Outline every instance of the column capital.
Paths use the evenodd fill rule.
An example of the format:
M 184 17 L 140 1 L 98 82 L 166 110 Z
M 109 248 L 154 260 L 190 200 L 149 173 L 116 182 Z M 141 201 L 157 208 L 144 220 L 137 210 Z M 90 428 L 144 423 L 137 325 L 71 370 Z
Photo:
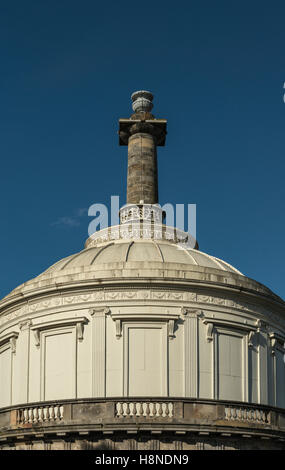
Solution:
M 91 307 L 89 310 L 90 315 L 94 317 L 95 316 L 106 316 L 106 315 L 111 313 L 111 312 L 110 308 L 105 306 L 100 306 L 102 307 Z

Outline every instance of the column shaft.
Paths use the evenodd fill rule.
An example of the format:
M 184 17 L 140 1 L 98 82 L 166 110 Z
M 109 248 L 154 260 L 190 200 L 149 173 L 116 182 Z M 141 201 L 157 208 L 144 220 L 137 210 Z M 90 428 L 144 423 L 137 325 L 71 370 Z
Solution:
M 127 204 L 140 204 L 142 200 L 144 204 L 156 204 L 158 200 L 157 161 L 157 156 L 155 139 L 151 134 L 143 133 L 137 133 L 130 136 L 128 142 L 128 168 L 127 191 Z

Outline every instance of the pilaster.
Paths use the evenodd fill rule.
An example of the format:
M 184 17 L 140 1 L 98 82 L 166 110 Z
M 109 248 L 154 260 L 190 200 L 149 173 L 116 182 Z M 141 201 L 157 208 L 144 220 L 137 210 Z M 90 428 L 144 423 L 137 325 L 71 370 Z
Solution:
M 200 314 L 200 310 L 183 308 L 182 313 L 184 316 L 184 358 L 185 364 L 185 396 L 190 397 L 198 397 L 198 315 Z
M 89 311 L 92 317 L 92 393 L 93 397 L 104 397 L 106 392 L 106 316 L 109 312 L 109 309 L 105 307 L 100 307 L 96 308 L 91 308 Z
M 23 321 L 18 324 L 20 331 L 19 340 L 19 344 L 17 350 L 16 356 L 17 364 L 17 375 L 16 373 L 17 380 L 13 388 L 13 392 L 16 396 L 16 401 L 22 403 L 27 403 L 29 400 L 29 361 L 30 339 L 30 328 L 33 322 L 29 319 Z

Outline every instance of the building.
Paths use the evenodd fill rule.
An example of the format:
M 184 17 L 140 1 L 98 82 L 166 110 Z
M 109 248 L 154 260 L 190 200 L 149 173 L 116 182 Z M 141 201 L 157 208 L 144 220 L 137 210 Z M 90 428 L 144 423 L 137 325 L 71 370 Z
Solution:
M 37 277 L 19 286 L 0 302 L 0 448 L 6 449 L 285 449 L 285 375 L 284 352 L 285 330 L 285 302 L 263 285 L 245 276 L 229 264 L 194 248 L 181 248 L 177 241 L 188 235 L 161 224 L 161 211 L 158 205 L 157 166 L 156 147 L 165 145 L 166 121 L 152 116 L 152 94 L 141 90 L 132 95 L 134 112 L 129 119 L 119 119 L 119 144 L 128 146 L 128 174 L 127 203 L 120 211 L 120 226 L 100 230 L 88 239 L 83 250 L 59 261 Z

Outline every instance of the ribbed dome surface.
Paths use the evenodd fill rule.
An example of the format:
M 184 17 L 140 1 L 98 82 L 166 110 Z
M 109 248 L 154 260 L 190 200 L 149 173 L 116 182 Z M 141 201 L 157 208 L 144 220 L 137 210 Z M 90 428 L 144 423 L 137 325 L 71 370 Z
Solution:
M 197 250 L 191 249 L 186 250 L 168 241 L 138 240 L 125 241 L 116 241 L 89 248 L 63 259 L 56 263 L 46 270 L 44 274 L 61 271 L 69 269 L 119 262 L 148 262 L 171 263 L 179 263 L 196 266 L 212 268 L 239 274 L 241 274 L 239 271 L 227 263 L 221 260 Z

